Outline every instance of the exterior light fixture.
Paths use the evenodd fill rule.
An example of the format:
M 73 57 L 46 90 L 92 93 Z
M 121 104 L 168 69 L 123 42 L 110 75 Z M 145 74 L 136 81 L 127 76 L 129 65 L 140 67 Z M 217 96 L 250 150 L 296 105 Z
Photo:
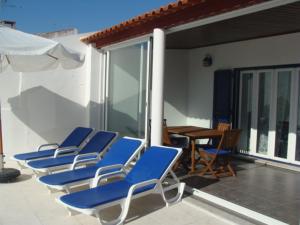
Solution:
M 203 62 L 203 66 L 206 67 L 210 67 L 212 64 L 212 59 L 211 55 L 208 54 L 204 57 Z

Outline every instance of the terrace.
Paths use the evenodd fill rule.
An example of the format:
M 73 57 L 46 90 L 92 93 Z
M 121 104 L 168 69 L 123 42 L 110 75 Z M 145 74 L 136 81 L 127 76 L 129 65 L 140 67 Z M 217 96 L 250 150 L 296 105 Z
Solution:
M 261 162 L 256 163 L 238 160 L 236 159 L 233 164 L 237 170 L 237 177 L 224 177 L 218 180 L 215 179 L 210 176 L 206 176 L 202 177 L 198 176 L 188 176 L 184 175 L 180 178 L 190 187 L 188 191 L 203 200 L 210 201 L 218 207 L 223 207 L 227 205 L 232 209 L 237 209 L 240 214 L 251 215 L 256 218 L 261 218 L 257 213 L 265 215 L 288 224 L 299 225 L 299 220 L 300 198 L 298 197 L 300 193 L 299 189 L 300 179 L 299 172 L 277 167 L 269 166 Z M 236 207 L 231 205 L 232 203 L 241 207 Z
M 1 184 L 0 199 L 1 197 L 0 212 L 0 225 L 53 225 L 51 224 L 64 225 L 99 224 L 98 218 L 81 214 L 77 214 L 72 216 L 68 216 L 68 211 L 61 205 L 56 203 L 56 198 L 66 193 L 62 192 L 50 193 L 45 187 L 37 183 L 34 175 L 30 169 L 24 169 L 20 177 L 14 182 L 5 184 Z M 159 195 L 150 195 L 134 201 L 131 206 L 128 216 L 126 220 L 126 224 L 144 224 L 142 225 L 159 224 L 164 225 L 168 224 L 181 225 L 212 224 L 216 225 L 227 224 L 240 224 L 251 225 L 253 223 L 234 215 L 232 215 L 225 211 L 213 208 L 206 204 L 202 203 L 202 207 L 196 204 L 194 199 L 188 196 L 184 197 L 182 202 L 173 206 L 166 208 L 164 203 Z M 113 207 L 104 211 L 103 215 L 105 219 L 111 219 L 117 216 L 119 212 L 119 207 Z M 14 162 L 9 161 L 8 166 L 13 167 L 18 167 Z M 76 189 L 79 190 L 85 188 L 84 186 Z
M 159 29 L 160 40 L 153 30 L 156 21 L 150 21 L 141 34 L 136 30 L 147 21 L 148 16 L 142 17 L 88 38 L 96 49 L 79 41 L 85 34 L 73 35 L 57 40 L 87 55 L 83 66 L 74 70 L 65 70 L 61 68 L 37 73 L 16 73 L 9 69 L 0 79 L 1 111 L 4 145 L 4 152 L 9 156 L 18 153 L 30 151 L 40 144 L 60 140 L 75 126 L 87 126 L 102 129 L 117 131 L 122 135 L 136 136 L 160 145 L 162 118 L 167 118 L 168 126 L 189 125 L 211 128 L 215 126 L 219 119 L 225 119 L 234 127 L 243 129 L 239 147 L 241 153 L 265 159 L 266 164 L 270 164 L 270 160 L 277 161 L 280 166 L 288 164 L 299 165 L 300 145 L 300 125 L 299 114 L 300 106 L 299 21 L 295 19 L 300 11 L 300 4 L 296 1 L 265 1 L 244 1 L 246 9 L 233 7 L 232 11 L 220 10 L 221 15 L 205 13 L 205 17 L 190 23 L 187 11 L 183 13 L 185 21 L 176 21 L 178 27 L 166 27 Z M 178 171 L 179 178 L 188 185 L 183 201 L 174 207 L 166 208 L 159 198 L 150 197 L 135 201 L 127 221 L 128 224 L 202 224 L 298 224 L 300 204 L 299 191 L 300 177 L 298 172 L 242 161 L 235 161 L 238 177 L 226 177 L 216 180 L 208 176 L 189 176 Z M 22 175 L 15 183 L 1 184 L 0 196 L 4 203 L 0 205 L 0 225 L 15 224 L 24 224 L 24 220 L 31 224 L 97 224 L 96 218 L 80 215 L 66 218 L 66 211 L 53 201 L 61 192 L 48 195 L 46 189 L 37 184 L 30 170 L 23 170 Z M 164 12 L 176 12 L 193 6 L 195 1 L 184 1 L 187 5 L 176 8 L 170 7 L 153 14 L 156 20 L 164 16 Z M 122 36 L 122 27 L 126 24 L 135 31 L 132 36 Z M 111 209 L 105 216 L 112 217 L 119 209 Z M 203 59 L 210 58 L 212 63 L 206 63 Z M 154 52 L 157 46 L 164 46 L 158 51 Z M 166 54 L 166 60 L 158 57 Z M 17 167 L 11 161 L 8 166 Z M 124 35 L 130 34 L 125 28 Z

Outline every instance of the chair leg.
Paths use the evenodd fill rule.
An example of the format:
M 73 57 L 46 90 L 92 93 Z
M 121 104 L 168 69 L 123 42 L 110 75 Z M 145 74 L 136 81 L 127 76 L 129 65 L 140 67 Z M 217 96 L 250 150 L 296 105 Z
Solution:
M 205 167 L 200 171 L 199 175 L 202 176 L 207 172 L 210 170 L 209 165 L 206 161 L 203 161 L 202 164 L 204 164 Z
M 165 202 L 167 207 L 168 207 L 181 201 L 183 193 L 184 193 L 185 187 L 185 183 L 181 182 L 182 183 L 177 183 L 169 186 L 165 188 L 162 188 L 162 186 L 159 187 L 157 191 L 162 197 Z M 177 195 L 169 199 L 168 200 L 165 195 L 166 194 L 164 193 L 174 189 L 177 189 Z
M 218 179 L 218 176 L 216 172 L 213 168 L 213 167 L 217 161 L 217 159 L 216 155 L 209 155 L 206 153 L 202 151 L 199 152 L 201 159 L 200 157 L 200 162 L 206 167 L 201 170 L 199 175 L 202 176 L 206 173 L 209 172 L 217 179 Z
M 23 169 L 27 169 L 27 167 L 25 167 L 22 163 L 21 164 L 18 160 L 17 163 L 21 170 Z
M 180 165 L 182 165 L 184 169 L 188 170 L 188 166 L 187 166 L 185 161 L 187 157 L 188 158 L 190 155 L 190 154 L 188 150 L 189 149 L 183 149 L 183 152 L 181 156 L 177 161 L 173 167 L 173 171 L 177 170 Z
M 224 173 L 230 176 L 236 176 L 236 173 L 231 165 L 230 161 L 230 156 L 224 156 L 226 157 L 222 157 L 222 163 L 218 169 L 220 174 L 223 173 L 224 175 Z
M 216 172 L 212 167 L 214 163 L 214 160 L 212 160 L 209 162 L 204 161 L 205 165 L 206 164 L 204 169 L 202 169 L 199 175 L 202 176 L 209 171 L 214 177 L 218 179 L 218 176 Z
M 67 208 L 69 216 L 74 216 L 79 214 L 80 213 L 69 208 Z
M 236 176 L 236 174 L 232 167 L 230 163 L 229 164 L 228 162 L 227 167 L 229 171 L 232 176 Z
M 121 212 L 118 218 L 114 219 L 110 221 L 106 221 L 102 219 L 100 215 L 100 211 L 96 212 L 95 215 L 98 219 L 101 224 L 104 225 L 123 225 L 125 220 L 128 213 L 129 207 L 129 205 L 125 205 L 127 204 L 123 202 L 120 204 L 121 208 Z

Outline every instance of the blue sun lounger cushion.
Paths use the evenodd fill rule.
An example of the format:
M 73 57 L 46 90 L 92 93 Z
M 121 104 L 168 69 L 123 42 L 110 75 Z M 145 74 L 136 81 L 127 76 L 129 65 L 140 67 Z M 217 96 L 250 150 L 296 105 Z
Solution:
M 160 193 L 167 205 L 178 203 L 181 199 L 184 191 L 185 184 L 178 182 L 178 178 L 176 183 L 167 187 L 162 187 L 162 182 L 170 171 L 174 178 L 176 177 L 171 170 L 172 167 L 182 152 L 182 149 L 162 146 L 148 148 L 125 178 L 121 180 L 109 183 L 86 190 L 73 193 L 59 197 L 58 202 L 71 209 L 88 215 L 96 215 L 102 224 L 123 224 L 129 211 L 130 203 L 132 199 L 144 196 L 153 193 Z M 115 205 L 121 205 L 121 212 L 118 218 L 111 221 L 105 221 L 101 219 L 100 211 L 106 208 L 114 206 Z M 170 199 L 166 199 L 165 192 L 175 188 L 179 189 L 176 196 Z
M 92 128 L 78 127 L 71 132 L 61 144 L 56 147 L 59 148 L 74 146 L 79 147 L 83 142 L 91 133 L 93 130 Z M 34 160 L 34 159 L 50 157 L 54 156 L 55 150 L 57 149 L 47 149 L 43 150 L 19 154 L 14 155 L 13 159 L 19 161 L 23 161 Z
M 104 131 L 100 131 L 96 133 L 82 149 L 78 154 L 84 156 L 85 154 L 94 153 L 100 153 L 108 147 L 108 146 L 113 140 L 117 135 L 118 134 L 114 132 Z M 31 161 L 27 163 L 28 167 L 29 167 L 35 170 L 39 170 L 43 172 L 47 172 L 47 170 L 52 168 L 65 166 L 68 165 L 72 164 L 76 156 L 77 155 L 69 155 L 67 156 L 60 156 L 60 157 L 44 159 Z M 86 156 L 87 159 L 91 156 Z
M 71 184 L 76 182 L 88 180 L 94 178 L 96 171 L 100 168 L 106 166 L 120 164 L 125 166 L 140 152 L 144 145 L 144 140 L 125 137 L 123 137 L 112 144 L 108 151 L 100 161 L 96 165 L 72 170 L 53 174 L 40 177 L 39 180 L 40 182 L 53 188 L 55 188 L 54 186 L 59 186 L 62 188 L 56 187 L 56 188 L 63 189 L 68 187 L 62 187 L 65 185 Z

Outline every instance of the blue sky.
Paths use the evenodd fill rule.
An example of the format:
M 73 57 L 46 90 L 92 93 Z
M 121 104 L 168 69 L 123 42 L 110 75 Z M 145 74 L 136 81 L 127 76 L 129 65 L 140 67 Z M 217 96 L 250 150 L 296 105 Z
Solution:
M 175 1 L 176 0 L 7 0 L 5 2 L 0 8 L 0 20 L 12 20 L 17 22 L 17 29 L 31 33 L 48 32 L 68 28 L 77 28 L 80 33 L 95 31 L 117 24 L 132 17 Z

